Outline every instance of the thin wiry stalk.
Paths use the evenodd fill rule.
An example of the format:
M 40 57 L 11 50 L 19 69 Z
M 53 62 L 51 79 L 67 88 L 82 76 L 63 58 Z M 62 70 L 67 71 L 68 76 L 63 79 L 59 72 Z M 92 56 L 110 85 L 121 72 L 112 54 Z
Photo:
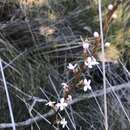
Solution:
M 124 70 L 124 72 L 125 70 L 128 75 L 129 77 L 130 75 L 130 73 L 124 64 L 120 61 L 119 62 L 122 66 Z
M 6 84 L 10 86 L 9 87 L 13 88 L 15 90 L 19 93 L 28 98 L 28 99 L 32 99 L 37 101 L 38 102 L 44 102 L 44 103 L 48 101 L 45 99 L 43 99 L 38 97 L 32 96 L 26 93 L 20 89 L 16 86 L 15 86 L 7 81 Z M 3 81 L 1 78 L 0 81 Z
M 68 112 L 66 108 L 65 110 L 65 114 L 66 113 L 74 129 L 75 130 L 76 130 L 76 126 L 75 125 Z
M 102 18 L 102 13 L 101 4 L 101 0 L 99 0 L 98 3 L 99 7 L 98 5 L 99 10 L 99 14 L 100 28 L 101 42 L 102 54 L 103 60 L 102 61 L 103 75 L 103 80 L 104 94 L 104 114 L 105 118 L 104 116 L 105 120 L 104 118 L 105 122 L 104 120 L 105 130 L 108 130 L 108 122 L 107 107 L 107 102 L 106 87 L 106 78 L 105 63 L 105 57 L 104 42 L 103 33 Z
M 24 102 L 29 112 L 31 118 L 34 119 L 35 125 L 37 126 L 38 130 L 41 130 L 38 124 L 33 115 L 31 111 L 32 111 L 31 108 L 32 106 L 30 106 L 25 102 L 27 101 Z M 34 108 L 32 108 L 32 109 L 33 109 Z
M 82 115 L 79 115 L 81 114 L 73 110 L 74 114 L 78 117 L 85 123 L 91 127 L 93 125 L 91 124 L 89 123 L 91 122 L 87 121 L 86 117 L 85 119 Z
M 51 76 L 49 74 L 49 79 L 55 92 L 58 98 L 59 100 L 60 98 L 60 96 L 55 86 L 55 85 L 52 80 Z
M 6 82 L 6 81 L 3 69 L 2 63 L 2 59 L 0 57 L 0 65 L 1 73 L 4 85 L 7 99 L 9 110 L 12 124 L 12 129 L 15 130 L 16 130 L 14 118 L 12 107 L 9 94 L 8 89 Z
M 107 78 L 106 78 L 106 80 L 109 86 L 110 86 L 110 88 L 114 95 L 115 95 L 116 98 L 117 98 L 117 100 L 119 103 L 127 119 L 129 121 L 130 124 L 130 119 L 120 99 L 119 98 L 114 89 Z M 102 70 L 99 68 L 99 65 L 98 68 L 100 70 L 101 73 L 103 73 Z M 106 89 L 106 94 L 107 94 L 107 91 L 109 88 L 108 89 Z M 128 84 L 129 85 L 129 84 Z M 117 85 L 118 86 L 118 85 Z M 120 85 L 119 86 L 120 86 Z M 129 87 L 129 86 L 128 86 Z
M 44 95 L 48 101 L 50 100 L 48 96 L 46 94 L 42 88 L 40 88 L 41 91 Z
M 91 90 L 91 92 L 97 104 L 102 115 L 104 118 L 104 114 L 100 104 L 97 98 L 96 97 L 96 96 L 93 90 Z M 83 75 L 85 79 L 85 75 L 83 73 Z
M 10 68 L 19 74 L 20 74 L 20 72 L 10 64 L 5 62 L 4 60 L 3 63 L 4 64 L 6 65 L 4 67 L 3 65 L 3 70 L 7 68 L 8 66 Z
M 103 95 L 104 93 L 102 89 L 100 90 L 98 90 L 94 92 L 94 94 L 87 94 L 80 96 L 72 101 L 69 105 L 72 105 L 84 100 L 93 98 L 93 95 L 96 95 L 94 96 L 99 97 Z M 107 87 L 107 94 L 111 93 L 113 91 L 118 91 L 124 88 L 129 88 L 130 84 L 130 83 L 126 83 L 124 84 L 118 85 L 109 87 L 108 89 Z M 38 113 L 38 115 L 34 117 L 36 121 L 38 121 L 42 120 L 42 119 L 46 121 L 45 118 L 52 116 L 54 113 L 54 112 L 55 111 L 51 110 L 49 112 L 42 115 L 42 118 Z M 17 122 L 16 125 L 18 127 L 28 126 L 34 123 L 34 119 L 30 118 L 26 120 L 21 122 Z M 0 123 L 0 128 L 11 128 L 12 124 L 10 123 Z M 23 103 L 24 101 L 24 99 L 23 99 L 17 95 L 15 96 L 22 101 Z M 90 122 L 85 121 L 88 123 Z M 34 108 L 33 109 L 34 111 Z
M 97 104 L 102 115 L 104 116 L 104 114 L 100 105 L 97 98 L 96 97 L 93 91 L 94 90 L 91 91 L 94 98 Z
M 34 113 L 35 112 L 40 118 L 43 119 L 44 121 L 51 125 L 54 129 L 57 130 L 57 128 L 54 125 L 51 124 L 51 122 L 46 118 L 47 117 L 41 114 L 40 112 L 37 111 L 35 108 L 32 109 Z M 28 105 L 30 107 L 30 105 L 27 102 L 25 102 L 25 100 L 20 97 L 18 95 L 16 95 L 18 99 L 19 98 L 23 103 L 26 103 L 25 105 Z M 38 120 L 34 117 L 32 119 L 33 122 L 35 123 Z M 54 113 L 53 111 L 49 111 L 49 113 L 48 114 L 53 115 Z M 49 116 L 49 115 L 46 115 Z M 30 121 L 29 121 L 30 122 Z M 34 122 L 35 121 L 35 122 Z M 27 123 L 27 122 L 26 123 Z
M 122 103 L 120 99 L 114 90 L 112 86 L 108 80 L 107 81 L 108 83 L 112 90 L 112 91 L 117 99 L 117 100 L 119 103 L 126 117 L 130 124 L 130 119 Z
M 75 127 L 76 125 L 76 124 L 74 116 L 74 111 L 71 105 L 70 106 L 69 108 L 71 117 L 74 124 Z
M 24 55 L 25 52 L 27 52 L 25 51 L 21 53 L 15 57 L 8 63 L 4 62 L 6 65 L 2 68 L 5 69 L 8 67 L 12 67 L 10 68 L 16 69 L 11 65 L 17 60 L 19 60 L 17 59 Z

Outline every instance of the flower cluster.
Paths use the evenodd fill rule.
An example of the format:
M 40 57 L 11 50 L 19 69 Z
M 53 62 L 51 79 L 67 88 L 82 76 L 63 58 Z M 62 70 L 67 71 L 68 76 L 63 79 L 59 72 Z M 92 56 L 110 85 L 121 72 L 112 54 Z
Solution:
M 72 96 L 70 95 L 68 95 L 67 101 L 66 103 L 65 99 L 63 97 L 62 99 L 61 97 L 60 102 L 57 103 L 53 101 L 50 101 L 45 104 L 46 105 L 53 108 L 57 111 L 58 110 L 62 111 L 69 105 L 67 103 L 68 102 L 72 100 Z M 57 125 L 58 124 L 62 125 L 62 129 L 63 127 L 64 129 L 67 124 L 67 120 L 66 122 L 65 118 L 63 118 L 59 121 L 57 121 Z
M 69 63 L 67 67 L 68 71 L 73 72 L 73 78 L 71 82 L 64 83 L 66 82 L 61 83 L 61 85 L 63 89 L 63 93 L 62 98 L 57 101 L 58 102 L 53 101 L 49 101 L 46 105 L 52 108 L 58 113 L 61 111 L 62 111 L 72 102 L 74 97 L 72 99 L 73 92 L 77 90 L 77 88 L 79 89 L 83 89 L 84 93 L 85 92 L 89 91 L 92 92 L 91 81 L 90 79 L 85 79 L 87 78 L 82 79 L 82 72 L 83 74 L 86 68 L 89 69 L 94 68 L 92 67 L 99 64 L 95 58 L 96 56 L 93 48 L 91 48 L 90 44 L 91 42 L 87 39 L 83 41 L 82 42 L 83 54 L 84 58 L 83 60 L 83 64 L 79 65 L 80 64 L 75 64 Z M 97 48 L 101 41 L 99 33 L 95 31 L 93 34 L 93 39 L 94 37 L 96 47 L 94 48 Z M 108 4 L 108 9 L 109 13 L 112 13 L 111 16 L 111 18 L 115 18 L 117 17 L 116 13 L 113 13 L 113 11 L 115 9 L 114 5 L 110 4 L 109 6 Z M 62 128 L 65 128 L 67 124 L 67 122 L 65 118 L 61 117 L 60 120 L 57 121 L 57 125 L 58 124 L 62 125 Z M 110 42 L 106 42 L 104 46 L 107 47 L 108 47 L 112 44 Z M 107 28 L 105 28 L 104 31 L 107 31 Z M 108 24 L 107 22 L 106 25 Z

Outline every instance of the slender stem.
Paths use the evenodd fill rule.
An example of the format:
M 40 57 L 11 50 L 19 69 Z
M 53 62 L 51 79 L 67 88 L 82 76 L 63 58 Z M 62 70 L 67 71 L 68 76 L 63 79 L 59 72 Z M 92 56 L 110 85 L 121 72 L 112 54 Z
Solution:
M 15 130 L 16 130 L 14 118 L 12 108 L 9 94 L 7 86 L 5 77 L 3 69 L 1 57 L 0 59 L 0 67 L 3 81 L 5 89 L 7 100 L 10 114 L 12 125 L 12 129 Z
M 105 121 L 104 120 L 105 130 L 108 130 L 108 122 L 107 107 L 107 102 L 106 87 L 106 78 L 105 63 L 105 56 L 104 43 L 103 32 L 102 17 L 102 13 L 101 4 L 101 0 L 99 0 L 99 8 L 98 6 L 99 10 L 99 14 L 100 28 L 101 42 L 102 54 L 103 60 L 102 61 L 103 75 L 103 80 L 104 94 L 104 117 L 105 115 L 104 119 Z

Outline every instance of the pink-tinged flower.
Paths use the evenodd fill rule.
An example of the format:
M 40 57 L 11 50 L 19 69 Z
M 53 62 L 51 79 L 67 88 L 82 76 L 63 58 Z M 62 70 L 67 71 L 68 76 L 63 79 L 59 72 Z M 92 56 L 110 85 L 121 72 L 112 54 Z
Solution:
M 67 122 L 64 117 L 60 122 L 60 124 L 62 125 L 62 129 L 63 127 L 64 129 L 67 124 Z
M 74 71 L 77 65 L 77 64 L 74 65 L 70 63 L 69 64 L 67 67 L 68 69 Z
M 55 102 L 53 101 L 49 101 L 49 102 L 44 105 L 46 105 L 52 107 L 54 106 Z
M 61 84 L 63 87 L 63 89 L 67 89 L 69 86 L 65 83 L 61 83 Z
M 113 10 L 113 5 L 111 4 L 109 4 L 108 7 L 109 10 Z
M 94 57 L 89 57 L 88 56 L 87 61 L 84 62 L 87 67 L 88 65 L 88 68 L 92 68 L 93 65 L 95 65 L 99 64 Z
M 99 33 L 98 32 L 94 32 L 93 35 L 96 39 L 97 38 L 99 37 Z
M 84 88 L 83 88 L 85 92 L 89 89 L 90 91 L 91 89 L 91 85 L 90 87 L 91 80 L 84 79 Z
M 70 95 L 69 94 L 66 100 L 69 102 L 73 101 L 72 100 L 72 96 Z
M 85 50 L 89 48 L 89 43 L 87 41 L 83 41 L 83 49 L 85 49 Z
M 59 110 L 61 111 L 65 109 L 65 106 L 66 108 L 68 104 L 66 103 L 64 98 L 61 98 L 60 101 L 61 102 L 56 104 L 57 109 L 61 109 Z

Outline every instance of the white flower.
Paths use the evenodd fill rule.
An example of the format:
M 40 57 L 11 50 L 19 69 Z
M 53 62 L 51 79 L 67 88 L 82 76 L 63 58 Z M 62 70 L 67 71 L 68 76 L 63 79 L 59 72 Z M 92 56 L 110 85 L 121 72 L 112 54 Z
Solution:
M 65 106 L 66 108 L 68 104 L 66 103 L 64 98 L 61 98 L 60 101 L 60 103 L 58 103 L 57 102 L 56 107 L 62 111 L 63 109 L 64 111 Z
M 44 105 L 46 105 L 52 107 L 54 106 L 55 102 L 53 101 L 49 101 L 49 102 Z
M 86 79 L 84 79 L 84 91 L 86 92 L 88 89 L 91 90 L 91 85 L 90 87 L 91 80 L 86 81 L 88 80 Z
M 112 18 L 115 19 L 117 18 L 117 14 L 115 13 L 113 13 Z
M 61 84 L 65 90 L 66 89 L 69 87 L 66 83 L 65 83 L 61 83 Z
M 85 60 L 85 65 L 89 67 L 87 68 L 92 68 L 93 65 L 95 65 L 99 64 L 94 57 L 89 57 L 88 57 L 86 62 Z
M 109 10 L 113 10 L 113 5 L 111 4 L 109 4 L 108 7 Z
M 74 71 L 77 65 L 78 64 L 72 65 L 70 62 L 68 66 L 67 67 L 67 68 Z
M 72 101 L 72 97 L 73 96 L 69 95 L 68 94 L 67 101 L 71 102 Z
M 112 44 L 110 42 L 106 42 L 105 45 L 105 47 L 108 47 Z
M 87 41 L 83 41 L 83 49 L 88 49 L 89 47 L 89 43 Z
M 94 32 L 93 35 L 96 39 L 97 38 L 99 37 L 99 33 L 98 32 Z
M 67 124 L 67 122 L 64 117 L 60 122 L 60 123 L 62 126 L 63 129 Z

